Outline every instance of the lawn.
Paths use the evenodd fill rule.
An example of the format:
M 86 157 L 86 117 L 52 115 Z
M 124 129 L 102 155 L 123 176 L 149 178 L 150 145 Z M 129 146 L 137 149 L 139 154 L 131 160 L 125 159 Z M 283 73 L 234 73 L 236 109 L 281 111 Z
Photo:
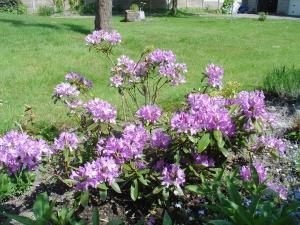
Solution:
M 171 49 L 177 54 L 179 61 L 187 64 L 189 71 L 186 84 L 179 87 L 166 89 L 161 94 L 159 100 L 167 110 L 180 102 L 188 91 L 197 86 L 201 78 L 201 74 L 206 65 L 211 62 L 225 66 L 225 80 L 232 80 L 240 82 L 245 89 L 252 89 L 259 88 L 266 73 L 275 67 L 283 65 L 292 65 L 299 66 L 300 58 L 299 50 L 300 44 L 300 21 L 276 20 L 269 20 L 262 22 L 252 19 L 239 19 L 204 17 L 169 18 L 161 17 L 148 18 L 144 23 L 120 23 L 121 17 L 113 17 L 113 27 L 123 35 L 122 45 L 115 52 L 115 56 L 125 53 L 136 60 L 145 46 L 152 46 L 156 48 Z M 94 53 L 89 52 L 84 42 L 84 38 L 93 28 L 93 18 L 77 19 L 56 18 L 0 14 L 0 101 L 4 102 L 0 108 L 0 133 L 14 127 L 14 121 L 19 121 L 23 112 L 25 104 L 31 105 L 36 116 L 37 120 L 60 124 L 66 119 L 63 105 L 53 105 L 51 97 L 54 86 L 63 80 L 64 74 L 70 71 L 79 72 L 95 82 L 94 91 L 96 95 L 119 106 L 116 91 L 109 87 L 108 80 L 110 66 L 108 62 Z

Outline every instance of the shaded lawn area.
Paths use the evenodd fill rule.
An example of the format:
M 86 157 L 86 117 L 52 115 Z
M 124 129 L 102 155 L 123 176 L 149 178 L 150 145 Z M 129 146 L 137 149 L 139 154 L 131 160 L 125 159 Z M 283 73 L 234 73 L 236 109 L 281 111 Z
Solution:
M 123 37 L 122 45 L 116 49 L 115 56 L 126 54 L 136 60 L 145 46 L 152 46 L 156 48 L 171 49 L 177 54 L 179 61 L 187 64 L 189 72 L 186 85 L 174 88 L 168 88 L 162 91 L 159 100 L 167 110 L 177 106 L 188 91 L 199 85 L 201 74 L 206 65 L 211 62 L 225 66 L 225 80 L 232 80 L 240 82 L 245 90 L 259 88 L 266 73 L 274 67 L 285 65 L 292 65 L 299 66 L 300 58 L 300 21 L 274 20 L 269 20 L 262 22 L 252 19 L 239 19 L 204 17 L 168 18 L 163 17 L 149 18 L 143 23 L 120 23 L 121 17 L 113 17 L 113 27 L 120 32 Z M 110 66 L 104 58 L 88 51 L 83 39 L 93 28 L 93 18 L 78 19 L 64 18 L 57 18 L 0 14 L 0 98 L 4 103 L 0 108 L 0 133 L 12 128 L 15 121 L 20 120 L 26 103 L 32 106 L 38 120 L 48 121 L 57 124 L 62 124 L 66 119 L 64 107 L 60 104 L 54 105 L 51 99 L 51 95 L 55 85 L 63 80 L 64 74 L 71 71 L 79 72 L 95 82 L 94 93 L 101 98 L 105 99 L 118 106 L 120 105 L 117 92 L 109 86 L 108 81 Z

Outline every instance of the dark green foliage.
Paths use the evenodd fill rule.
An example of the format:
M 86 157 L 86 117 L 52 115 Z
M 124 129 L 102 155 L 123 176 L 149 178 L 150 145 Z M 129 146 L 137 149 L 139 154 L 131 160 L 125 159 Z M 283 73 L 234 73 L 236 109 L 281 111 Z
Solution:
M 96 6 L 95 3 L 90 3 L 92 4 L 86 4 L 88 5 L 81 4 L 78 8 L 78 10 L 81 12 L 79 13 L 86 14 L 95 14 L 96 10 Z
M 38 9 L 38 15 L 41 16 L 52 16 L 50 15 L 54 14 L 55 11 L 53 7 L 45 6 L 40 6 Z
M 16 186 L 12 181 L 10 177 L 6 174 L 4 173 L 0 173 L 0 203 L 6 198 L 12 196 L 14 194 Z
M 27 12 L 27 7 L 19 0 L 0 0 L 0 12 L 4 12 L 16 14 L 26 14 Z
M 278 95 L 278 96 L 291 99 L 298 99 L 300 96 L 300 69 L 295 68 L 294 66 L 292 67 L 283 66 L 283 67 L 274 69 L 265 77 L 264 82 L 264 90 L 267 92 Z

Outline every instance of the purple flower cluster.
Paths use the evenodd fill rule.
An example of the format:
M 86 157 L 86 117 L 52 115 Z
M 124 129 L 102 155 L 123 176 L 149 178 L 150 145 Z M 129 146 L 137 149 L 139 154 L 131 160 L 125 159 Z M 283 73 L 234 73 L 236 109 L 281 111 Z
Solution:
M 85 39 L 87 44 L 90 45 L 98 45 L 103 43 L 104 42 L 108 43 L 111 45 L 116 45 L 120 43 L 122 38 L 121 39 L 121 35 L 118 32 L 114 31 L 113 31 L 110 33 L 103 30 L 96 30 L 95 32 L 94 30 L 91 34 L 87 35 Z
M 280 198 L 285 200 L 287 199 L 288 191 L 286 187 L 282 185 L 277 185 L 271 182 L 268 182 L 267 184 L 268 188 L 269 188 L 275 192 L 278 193 L 278 194 Z
M 111 185 L 120 174 L 120 166 L 116 163 L 114 159 L 109 157 L 99 157 L 98 159 L 90 163 L 89 162 L 87 163 L 83 166 L 79 167 L 78 171 L 73 171 L 70 177 L 71 179 L 76 181 L 76 188 L 79 190 L 87 190 L 89 187 L 96 188 L 99 184 L 107 182 Z
M 162 185 L 167 187 L 172 186 L 178 187 L 185 183 L 185 175 L 184 171 L 177 165 L 175 164 L 171 164 L 164 168 L 161 174 L 162 176 Z
M 151 142 L 150 142 L 153 147 L 156 148 L 167 148 L 171 139 L 171 137 L 163 132 L 162 129 L 154 129 L 152 133 Z
M 213 64 L 211 64 L 206 67 L 206 71 L 205 72 L 206 76 L 208 76 L 208 84 L 216 88 L 222 88 L 222 80 L 224 73 L 224 69 L 221 67 L 217 66 Z
M 180 84 L 185 83 L 185 78 L 182 74 L 187 72 L 187 68 L 185 64 L 182 64 L 176 63 L 176 58 L 175 54 L 171 51 L 164 51 L 160 49 L 157 49 L 150 53 L 146 56 L 146 60 L 147 64 L 154 65 L 154 66 L 158 65 L 159 67 L 159 73 L 160 75 L 165 77 L 170 78 L 171 82 L 172 85 L 176 85 Z
M 207 167 L 213 167 L 215 165 L 215 161 L 211 158 L 210 159 L 207 155 L 196 153 L 195 154 L 194 152 L 193 157 L 195 161 L 195 164 L 199 164 Z
M 79 95 L 80 93 L 75 86 L 74 86 L 69 83 L 61 83 L 56 86 L 54 91 L 53 96 L 60 98 L 65 97 L 74 97 Z
M 229 111 L 225 107 L 226 100 L 220 97 L 211 97 L 205 94 L 190 94 L 188 97 L 188 101 L 191 107 L 190 112 L 180 112 L 174 115 L 171 121 L 171 127 L 179 132 L 190 132 L 192 135 L 200 131 L 207 130 L 211 131 L 216 130 L 220 130 L 224 134 L 229 136 L 234 135 L 235 131 L 235 126 L 229 114 Z
M 110 79 L 111 85 L 117 87 L 121 87 L 123 84 L 125 79 L 126 79 L 131 83 L 135 83 L 140 81 L 140 77 L 141 77 L 147 74 L 148 70 L 147 64 L 145 62 L 141 62 L 137 63 L 128 57 L 124 55 L 123 55 L 117 59 L 117 65 L 111 69 L 111 70 L 114 75 Z
M 71 83 L 71 84 L 83 86 L 85 88 L 89 89 L 93 87 L 93 82 L 84 78 L 81 74 L 72 72 L 65 75 L 65 80 Z
M 119 138 L 113 137 L 109 137 L 106 139 L 100 138 L 97 147 L 98 151 L 101 156 L 109 157 L 113 157 L 116 161 L 116 162 L 121 164 L 131 159 L 137 159 L 141 157 L 144 148 L 146 143 L 149 138 L 149 135 L 145 128 L 141 125 L 129 124 L 125 128 L 121 137 Z
M 146 105 L 142 107 L 137 111 L 136 115 L 140 118 L 148 122 L 152 122 L 153 123 L 157 122 L 160 117 L 161 117 L 162 113 L 161 109 L 156 105 Z
M 105 101 L 98 99 L 100 98 L 96 98 L 92 100 L 91 100 L 87 103 L 84 106 L 84 107 L 92 116 L 94 121 L 97 122 L 97 121 L 104 122 L 115 123 L 117 111 L 116 110 L 112 105 Z
M 7 168 L 9 173 L 14 173 L 19 171 L 22 169 L 26 169 L 31 170 L 35 169 L 42 160 L 42 156 L 47 155 L 48 157 L 51 153 L 50 148 L 44 140 L 34 140 L 30 138 L 27 134 L 14 131 L 10 131 L 0 139 L 0 162 Z
M 257 163 L 256 163 L 253 165 L 257 173 L 259 178 L 259 182 L 262 183 L 266 180 L 266 172 L 264 168 L 261 164 Z M 240 175 L 244 181 L 250 181 L 251 177 L 251 170 L 249 166 L 242 166 L 240 170 Z
M 261 136 L 256 139 L 254 145 L 252 145 L 252 149 L 255 150 L 262 149 L 260 148 L 265 148 L 269 150 L 277 150 L 280 154 L 284 154 L 285 152 L 286 145 L 283 140 L 279 139 L 269 136 Z
M 69 149 L 71 151 L 76 150 L 79 142 L 77 137 L 75 134 L 66 132 L 62 132 L 59 136 L 59 137 L 54 140 L 54 147 L 53 147 L 55 152 L 57 153 L 65 149 Z
M 236 104 L 240 105 L 241 109 L 241 113 L 249 120 L 244 125 L 245 130 L 251 130 L 254 128 L 253 125 L 252 120 L 257 120 L 261 121 L 264 126 L 268 123 L 272 122 L 272 119 L 266 109 L 264 98 L 265 98 L 264 93 L 261 91 L 253 91 L 251 92 L 243 91 L 238 94 L 238 96 L 235 101 Z

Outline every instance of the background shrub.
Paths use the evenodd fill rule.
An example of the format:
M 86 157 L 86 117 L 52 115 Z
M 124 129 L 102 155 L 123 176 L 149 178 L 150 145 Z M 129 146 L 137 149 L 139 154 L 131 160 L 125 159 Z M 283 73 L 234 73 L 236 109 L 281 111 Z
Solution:
M 259 16 L 258 20 L 261 21 L 265 21 L 267 18 L 267 13 L 263 12 L 259 12 Z
M 136 4 L 131 4 L 130 9 L 131 10 L 136 12 L 139 11 L 139 6 Z
M 27 7 L 23 4 L 22 4 L 20 0 L 0 0 L 0 12 L 4 12 L 16 14 L 26 14 L 27 12 Z
M 38 15 L 43 16 L 49 16 L 53 14 L 54 14 L 54 9 L 53 7 L 45 6 L 40 6 L 38 9 Z
M 79 13 L 86 14 L 94 14 L 96 11 L 96 7 L 95 3 L 90 3 L 92 4 L 83 5 L 85 4 L 80 4 L 79 9 L 77 9 L 81 12 Z
M 264 88 L 267 92 L 278 95 L 278 96 L 288 98 L 294 99 L 298 99 L 300 96 L 300 69 L 296 69 L 294 66 L 290 68 L 283 66 L 284 67 L 274 69 L 265 77 L 264 82 Z

